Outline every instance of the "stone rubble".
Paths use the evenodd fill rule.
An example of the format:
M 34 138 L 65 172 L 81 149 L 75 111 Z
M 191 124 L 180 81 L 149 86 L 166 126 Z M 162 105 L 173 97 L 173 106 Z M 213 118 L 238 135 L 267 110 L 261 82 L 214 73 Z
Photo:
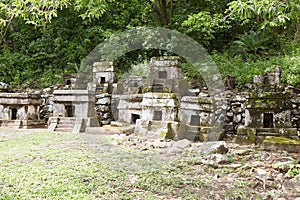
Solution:
M 282 151 L 275 152 L 265 151 L 255 145 L 240 145 L 236 144 L 231 140 L 226 142 L 224 141 L 201 143 L 190 142 L 184 139 L 179 141 L 151 139 L 147 139 L 136 136 L 122 134 L 124 135 L 113 135 L 108 137 L 111 139 L 111 144 L 121 146 L 128 148 L 132 148 L 151 153 L 157 153 L 161 156 L 175 156 L 184 157 L 188 155 L 187 159 L 193 159 L 192 163 L 202 168 L 208 167 L 214 170 L 208 170 L 204 176 L 211 176 L 216 187 L 224 187 L 224 183 L 234 181 L 246 181 L 249 185 L 249 190 L 253 191 L 253 195 L 251 199 L 280 199 L 285 200 L 296 199 L 300 197 L 300 165 L 299 154 Z M 227 171 L 229 173 L 218 174 L 223 171 Z

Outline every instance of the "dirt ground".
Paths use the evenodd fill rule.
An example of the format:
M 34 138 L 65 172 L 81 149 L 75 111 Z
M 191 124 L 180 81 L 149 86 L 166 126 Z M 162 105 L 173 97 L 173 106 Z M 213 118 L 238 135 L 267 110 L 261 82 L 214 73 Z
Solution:
M 114 135 L 110 136 L 81 134 L 76 136 L 77 139 L 68 144 L 68 148 L 76 147 L 81 143 L 101 164 L 109 164 L 114 170 L 117 169 L 128 174 L 129 180 L 135 185 L 135 179 L 141 179 L 138 174 L 146 174 L 150 171 L 157 170 L 158 173 L 164 167 L 171 167 L 177 173 L 181 173 L 181 180 L 185 179 L 190 181 L 197 180 L 189 189 L 196 194 L 201 194 L 201 199 L 263 199 L 300 200 L 300 155 L 295 153 L 289 153 L 284 151 L 272 152 L 265 151 L 258 146 L 252 145 L 239 145 L 234 143 L 234 138 L 226 139 L 226 151 L 204 153 L 199 151 L 201 144 L 187 141 L 169 141 L 145 139 L 130 135 Z M 16 130 L 0 129 L 3 142 L 6 137 L 16 137 L 20 134 L 24 135 L 29 134 L 38 134 L 46 130 Z M 184 199 L 184 198 L 172 195 L 178 190 L 178 194 L 185 190 L 184 181 L 179 186 L 173 187 L 173 191 L 164 195 L 158 195 L 159 199 Z M 127 191 L 144 192 L 144 187 L 134 186 L 135 189 Z M 178 179 L 170 179 L 171 184 Z M 163 171 L 162 176 L 166 175 L 167 171 Z M 155 184 L 164 184 L 164 182 L 159 183 L 155 182 Z M 66 148 L 64 145 L 59 148 Z

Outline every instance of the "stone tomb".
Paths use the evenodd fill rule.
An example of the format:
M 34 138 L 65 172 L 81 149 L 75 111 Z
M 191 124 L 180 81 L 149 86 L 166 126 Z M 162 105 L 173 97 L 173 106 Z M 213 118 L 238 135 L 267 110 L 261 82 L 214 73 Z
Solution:
M 188 81 L 184 80 L 182 74 L 181 61 L 179 57 L 175 56 L 170 56 L 168 57 L 155 57 L 151 58 L 149 65 L 149 71 L 148 75 L 149 83 L 151 88 L 150 92 L 170 92 L 175 93 L 178 97 L 179 99 L 182 96 L 190 94 L 187 89 L 190 89 Z
M 93 83 L 95 83 L 98 85 L 104 84 L 107 83 L 113 83 L 117 82 L 116 69 L 113 62 L 95 62 L 93 65 Z
M 77 77 L 77 75 L 75 74 L 62 74 L 62 85 L 67 88 L 71 88 L 73 83 L 74 83 Z
M 117 109 L 118 111 L 118 121 L 122 123 L 131 124 L 136 124 L 137 119 L 141 119 L 142 113 L 142 106 L 143 94 L 136 94 L 128 95 L 130 94 L 126 95 L 120 95 L 119 97 L 119 101 Z
M 142 102 L 143 91 L 145 86 L 146 81 L 146 77 L 142 77 L 132 76 L 127 80 L 123 80 L 118 82 L 113 85 L 111 110 L 115 121 L 117 121 L 121 123 L 131 123 L 136 120 L 131 120 L 132 116 L 136 119 L 141 117 L 141 107 L 140 103 Z M 120 121 L 119 118 L 119 112 L 120 114 Z M 128 112 L 130 114 L 125 114 Z
M 242 143 L 262 143 L 262 142 L 266 136 L 274 136 L 297 137 L 297 129 L 292 127 L 291 118 L 291 113 L 292 105 L 290 99 L 289 93 L 283 93 L 265 92 L 260 96 L 254 94 L 247 99 L 245 113 L 245 126 L 239 127 L 237 131 L 237 142 Z
M 20 93 L 0 93 L 0 122 L 1 126 L 6 126 L 18 128 L 38 128 L 45 127 L 44 121 L 40 120 L 39 112 L 39 108 L 42 102 L 40 95 L 36 94 Z
M 201 141 L 208 141 L 208 133 L 209 129 L 211 134 L 217 128 L 214 125 L 215 114 L 214 112 L 216 109 L 215 103 L 213 99 L 209 97 L 204 97 L 184 96 L 181 100 L 180 106 L 179 117 L 181 124 L 181 134 L 179 137 L 179 139 L 185 138 L 190 140 Z
M 168 138 L 170 139 L 177 138 L 180 126 L 178 116 L 179 104 L 176 95 L 173 93 L 154 93 L 150 92 L 143 95 L 143 99 L 141 104 L 142 108 L 142 112 L 141 119 L 136 119 L 135 134 L 137 135 L 150 137 L 156 137 L 158 136 L 162 138 Z
M 136 124 L 134 132 L 137 135 L 153 138 L 159 138 L 180 139 L 187 138 L 193 140 L 199 140 L 201 141 L 208 140 L 207 132 L 213 129 L 211 120 L 214 119 L 214 104 L 212 99 L 192 96 L 188 82 L 183 79 L 181 65 L 179 57 L 172 56 L 170 57 L 157 57 L 151 58 L 149 65 L 149 70 L 148 79 L 133 77 L 123 84 L 119 83 L 115 85 L 112 97 L 114 104 L 117 108 L 113 112 L 117 119 L 118 123 L 125 124 Z
M 297 129 L 292 127 L 291 116 L 292 105 L 290 93 L 284 92 L 284 88 L 279 85 L 280 81 L 280 69 L 276 68 L 274 72 L 263 75 L 260 82 L 258 77 L 254 77 L 254 81 L 258 86 L 254 91 L 247 99 L 245 106 L 245 122 L 244 126 L 240 126 L 237 130 L 237 143 L 253 143 L 257 144 L 262 143 L 266 136 L 272 136 L 281 137 L 281 136 L 298 139 L 297 133 Z
M 113 113 L 112 115 L 111 105 L 112 99 L 111 97 L 113 84 L 117 82 L 117 78 L 116 73 L 117 70 L 113 62 L 95 62 L 93 65 L 93 84 L 96 84 L 96 109 L 98 118 L 101 119 L 101 125 L 109 125 L 113 119 Z
M 54 96 L 53 101 L 54 101 L 53 116 L 49 120 L 49 130 L 56 131 L 63 131 L 76 133 L 83 132 L 87 126 L 99 126 L 98 122 L 95 116 L 95 95 L 93 91 L 87 90 L 55 90 L 53 93 Z

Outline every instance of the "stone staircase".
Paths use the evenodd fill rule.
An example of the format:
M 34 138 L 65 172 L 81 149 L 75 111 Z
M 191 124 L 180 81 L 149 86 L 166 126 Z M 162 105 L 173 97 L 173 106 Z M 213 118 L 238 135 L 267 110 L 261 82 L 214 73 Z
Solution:
M 73 129 L 75 125 L 76 120 L 77 119 L 68 117 L 64 117 L 62 118 L 58 118 L 56 127 L 55 127 L 54 131 L 59 132 L 73 132 Z

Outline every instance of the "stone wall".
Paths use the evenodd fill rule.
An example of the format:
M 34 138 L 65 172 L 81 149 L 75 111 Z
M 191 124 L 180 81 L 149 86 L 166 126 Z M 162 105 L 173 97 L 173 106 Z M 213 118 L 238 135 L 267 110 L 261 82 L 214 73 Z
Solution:
M 105 93 L 101 94 L 96 95 L 95 111 L 96 111 L 97 116 L 99 116 L 99 121 L 101 121 L 101 125 L 106 125 L 110 124 L 113 119 L 111 108 L 111 98 L 112 98 L 111 94 Z
M 238 127 L 244 124 L 245 120 L 245 107 L 246 97 L 250 95 L 246 92 L 238 93 L 240 92 L 235 92 L 228 90 L 226 93 L 227 103 L 226 116 L 225 118 L 223 127 L 225 131 L 225 133 L 230 134 L 235 134 L 237 130 Z
M 291 117 L 292 126 L 296 128 L 297 128 L 299 134 L 300 132 L 300 89 L 298 89 L 291 87 L 287 87 L 286 90 L 290 92 L 292 96 L 291 100 L 292 104 Z

